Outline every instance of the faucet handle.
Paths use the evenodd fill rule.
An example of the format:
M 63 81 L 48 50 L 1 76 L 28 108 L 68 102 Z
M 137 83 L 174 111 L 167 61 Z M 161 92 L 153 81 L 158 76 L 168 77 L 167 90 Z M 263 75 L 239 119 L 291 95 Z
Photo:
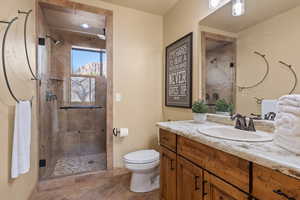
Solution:
M 247 127 L 248 131 L 256 132 L 254 121 L 254 119 L 250 117 L 249 118 L 248 126 Z

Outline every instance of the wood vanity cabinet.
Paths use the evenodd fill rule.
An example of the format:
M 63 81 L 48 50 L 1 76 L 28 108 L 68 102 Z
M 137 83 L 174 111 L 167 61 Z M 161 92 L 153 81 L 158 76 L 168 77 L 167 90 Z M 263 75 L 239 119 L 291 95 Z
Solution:
M 253 200 L 300 200 L 300 181 L 278 172 L 255 164 L 251 162 L 202 144 L 164 130 L 160 130 L 161 160 L 161 200 Z
M 241 172 L 242 167 L 246 165 L 237 161 L 231 157 L 225 156 L 224 160 L 221 159 L 222 155 L 215 154 L 212 148 L 205 149 L 207 147 L 200 144 L 176 135 L 164 130 L 160 130 L 160 141 L 161 163 L 160 168 L 161 192 L 160 196 L 162 200 L 245 200 L 249 197 L 234 187 L 211 174 L 205 171 L 201 166 L 205 166 L 214 170 L 220 171 L 223 169 L 225 172 L 228 165 L 236 166 L 235 164 L 239 165 L 238 170 L 234 168 L 230 167 L 230 170 L 235 170 L 234 174 L 239 173 L 243 177 L 243 171 Z M 243 186 L 248 183 L 244 183 L 243 178 L 237 178 L 234 176 L 232 180 L 243 180 L 241 181 L 235 181 Z M 205 164 L 204 162 L 213 162 L 209 165 Z M 227 172 L 225 175 L 231 176 L 231 174 Z M 226 165 L 226 161 L 232 162 Z M 219 174 L 224 175 L 224 172 Z M 195 165 L 192 161 L 196 163 Z

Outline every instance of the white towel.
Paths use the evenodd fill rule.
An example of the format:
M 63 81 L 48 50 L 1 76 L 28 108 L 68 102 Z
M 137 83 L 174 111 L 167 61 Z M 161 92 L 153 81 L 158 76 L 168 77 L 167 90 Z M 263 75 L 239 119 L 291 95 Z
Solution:
M 278 113 L 275 122 L 275 132 L 274 143 L 282 147 L 283 148 L 295 153 L 300 154 L 300 95 L 288 95 L 281 97 L 278 102 Z
M 19 175 L 24 174 L 28 172 L 30 168 L 30 155 L 31 133 L 31 103 L 28 101 L 20 101 L 20 102 L 16 104 L 16 106 L 14 128 L 13 145 L 12 158 L 11 177 L 16 179 Z
M 279 98 L 279 102 L 280 101 L 287 99 L 292 100 L 299 102 L 300 102 L 300 95 L 292 94 L 294 95 L 286 95 Z
M 278 112 L 283 113 L 288 113 L 293 114 L 299 117 L 300 117 L 300 107 L 291 106 L 287 105 L 278 105 Z
M 300 101 L 298 101 L 291 99 L 285 99 L 278 101 L 278 106 L 289 106 L 300 107 Z

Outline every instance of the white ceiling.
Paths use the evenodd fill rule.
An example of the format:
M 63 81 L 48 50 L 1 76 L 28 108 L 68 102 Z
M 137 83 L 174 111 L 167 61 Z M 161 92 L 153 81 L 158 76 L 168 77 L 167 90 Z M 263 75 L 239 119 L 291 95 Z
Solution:
M 159 15 L 163 15 L 170 9 L 179 1 L 177 0 L 103 0 L 103 1 L 118 5 L 127 7 L 148 12 Z
M 252 26 L 268 19 L 272 17 L 280 14 L 298 6 L 300 6 L 300 0 L 246 0 L 246 12 L 244 16 L 236 17 L 231 16 L 231 10 L 232 4 L 230 3 L 219 9 L 201 21 L 200 24 L 206 26 L 229 32 L 237 33 Z
M 43 13 L 47 22 L 51 29 L 55 29 L 74 32 L 90 34 L 96 35 L 97 34 L 103 34 L 103 29 L 105 28 L 106 24 L 106 20 L 105 16 L 79 10 L 75 10 L 64 8 L 58 7 L 51 5 L 44 4 L 40 4 L 42 8 Z M 87 29 L 82 28 L 80 25 L 85 23 L 91 26 Z

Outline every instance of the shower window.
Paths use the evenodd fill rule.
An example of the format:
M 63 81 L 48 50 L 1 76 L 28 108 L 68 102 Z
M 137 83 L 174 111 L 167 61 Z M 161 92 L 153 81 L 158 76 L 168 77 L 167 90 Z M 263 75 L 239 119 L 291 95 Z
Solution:
M 101 50 L 93 50 L 81 48 L 72 48 L 71 52 L 71 56 L 72 60 L 71 63 L 70 90 L 70 104 L 95 104 L 96 78 L 100 76 L 106 76 L 105 51 Z
M 91 50 L 76 48 L 72 48 L 72 74 L 75 75 L 85 75 L 98 76 L 103 75 L 103 61 L 104 55 L 103 55 L 105 52 L 101 50 Z

